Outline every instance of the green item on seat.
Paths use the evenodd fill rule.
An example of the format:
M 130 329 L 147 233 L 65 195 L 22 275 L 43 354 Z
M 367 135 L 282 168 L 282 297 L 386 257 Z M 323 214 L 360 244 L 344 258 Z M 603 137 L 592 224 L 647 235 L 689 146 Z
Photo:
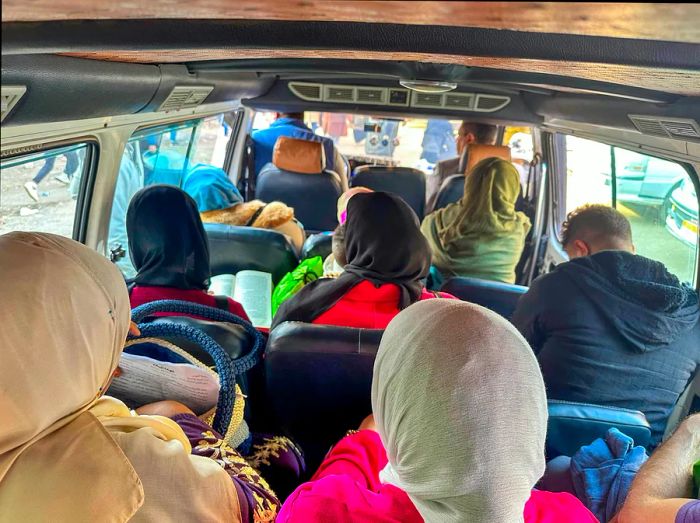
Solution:
M 295 269 L 284 276 L 275 288 L 272 295 L 272 314 L 275 314 L 282 303 L 294 295 L 307 284 L 318 279 L 323 276 L 323 260 L 321 256 L 317 256 L 302 261 Z
M 700 492 L 700 461 L 697 461 L 693 467 L 693 485 L 694 483 L 693 495 L 697 500 Z

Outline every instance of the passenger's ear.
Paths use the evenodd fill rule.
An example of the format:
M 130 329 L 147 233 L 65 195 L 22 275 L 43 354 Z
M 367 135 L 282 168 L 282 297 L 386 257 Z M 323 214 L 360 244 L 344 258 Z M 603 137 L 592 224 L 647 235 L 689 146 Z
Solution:
M 565 249 L 570 259 L 572 259 L 587 256 L 593 254 L 592 251 L 587 243 L 581 240 L 574 240 L 566 245 Z
M 464 143 L 469 144 L 476 142 L 476 136 L 472 133 L 470 132 L 469 134 L 468 132 L 464 138 Z

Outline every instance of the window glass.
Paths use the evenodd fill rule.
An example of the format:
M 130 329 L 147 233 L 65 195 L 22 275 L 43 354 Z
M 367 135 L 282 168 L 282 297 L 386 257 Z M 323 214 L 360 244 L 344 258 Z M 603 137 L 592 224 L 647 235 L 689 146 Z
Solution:
M 125 219 L 129 203 L 134 194 L 143 187 L 156 184 L 168 184 L 180 187 L 188 173 L 197 164 L 206 164 L 221 168 L 224 164 L 226 148 L 231 132 L 232 113 L 219 115 L 201 120 L 195 120 L 175 125 L 137 131 L 128 142 L 122 156 L 112 208 L 108 243 L 111 257 L 128 278 L 136 275 L 129 256 Z
M 76 203 L 80 185 L 80 180 L 87 165 L 85 159 L 90 145 L 82 143 L 4 160 L 0 165 L 0 234 L 18 230 L 48 232 L 72 238 L 75 218 Z
M 306 111 L 304 115 L 304 124 L 317 135 L 329 137 L 335 144 L 340 153 L 351 161 L 354 159 L 364 163 L 413 167 L 430 174 L 438 161 L 457 156 L 456 142 L 457 132 L 461 122 L 457 120 L 406 118 L 391 118 L 341 113 L 323 113 Z M 275 120 L 275 112 L 257 112 L 253 118 L 252 131 L 268 128 Z
M 566 213 L 585 203 L 601 203 L 614 206 L 628 218 L 632 226 L 633 240 L 638 254 L 663 262 L 670 271 L 686 282 L 692 281 L 696 263 L 698 220 L 698 198 L 690 176 L 682 166 L 674 162 L 576 137 L 566 136 L 566 161 L 567 165 L 566 188 Z
M 506 126 L 504 132 L 502 145 L 508 146 L 511 150 L 511 154 L 512 162 L 520 174 L 521 183 L 525 191 L 530 164 L 534 154 L 534 148 L 532 135 L 530 127 L 520 127 Z

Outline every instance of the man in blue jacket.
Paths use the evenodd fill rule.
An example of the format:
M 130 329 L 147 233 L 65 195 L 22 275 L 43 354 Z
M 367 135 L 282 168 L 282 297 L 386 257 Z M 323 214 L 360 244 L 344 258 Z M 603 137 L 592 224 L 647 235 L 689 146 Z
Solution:
M 679 396 L 695 373 L 700 361 L 700 309 L 697 291 L 682 283 L 659 262 L 635 254 L 630 224 L 620 212 L 605 205 L 586 205 L 569 214 L 562 230 L 562 243 L 571 261 L 559 265 L 551 272 L 535 280 L 529 290 L 521 299 L 513 317 L 513 322 L 531 345 L 540 363 L 550 398 L 641 410 L 652 426 L 652 444 L 658 444 L 662 438 L 667 420 Z
M 277 139 L 282 136 L 321 142 L 324 147 L 327 169 L 334 170 L 335 152 L 333 141 L 328 138 L 317 135 L 304 123 L 304 112 L 296 113 L 278 113 L 277 118 L 268 128 L 255 131 L 251 135 L 254 146 L 254 154 L 255 176 L 257 176 L 265 165 L 272 161 L 273 151 Z

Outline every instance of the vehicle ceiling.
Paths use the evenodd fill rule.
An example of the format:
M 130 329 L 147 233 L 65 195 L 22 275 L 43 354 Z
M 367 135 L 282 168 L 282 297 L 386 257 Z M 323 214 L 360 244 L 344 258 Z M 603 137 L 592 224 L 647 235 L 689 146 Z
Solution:
M 2 0 L 2 84 L 29 86 L 28 91 L 5 123 L 16 124 L 155 111 L 175 85 L 214 85 L 206 103 L 239 99 L 251 107 L 276 110 L 298 109 L 450 117 L 489 121 L 546 122 L 560 119 L 634 131 L 629 114 L 700 119 L 700 4 L 606 4 L 584 3 L 434 2 L 397 2 L 254 1 L 194 0 L 175 4 L 168 0 L 99 2 L 83 0 Z M 458 83 L 457 92 L 506 94 L 512 102 L 494 113 L 484 114 L 443 110 L 349 105 L 302 101 L 286 87 L 290 80 L 324 83 L 398 87 L 398 80 L 432 80 Z

